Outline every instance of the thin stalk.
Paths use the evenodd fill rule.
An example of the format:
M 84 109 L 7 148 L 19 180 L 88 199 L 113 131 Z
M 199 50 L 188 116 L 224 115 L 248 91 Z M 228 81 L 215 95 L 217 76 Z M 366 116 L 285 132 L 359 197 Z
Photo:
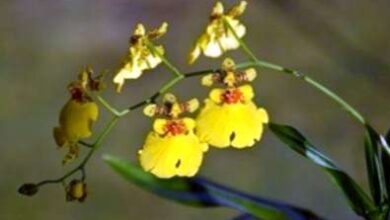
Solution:
M 300 72 L 283 67 L 278 65 L 263 61 L 259 61 L 255 62 L 258 67 L 263 67 L 265 68 L 274 70 L 288 74 L 293 76 L 304 81 L 310 85 L 314 88 L 327 96 L 337 103 L 339 105 L 361 124 L 366 125 L 366 122 L 367 123 L 365 119 L 359 112 L 343 99 L 335 93 L 325 86 L 312 78 L 309 77 Z
M 184 75 L 179 75 L 181 76 L 178 76 L 170 80 L 169 82 L 162 86 L 160 90 L 159 91 L 160 94 L 162 94 L 169 90 L 170 89 L 180 81 L 185 78 Z
M 362 115 L 359 112 L 343 99 L 332 91 L 323 85 L 311 78 L 305 75 L 298 71 L 290 69 L 271 63 L 259 60 L 253 52 L 249 48 L 246 44 L 238 35 L 234 29 L 228 21 L 224 18 L 224 22 L 227 27 L 233 34 L 233 35 L 240 44 L 243 50 L 253 61 L 258 67 L 262 67 L 274 70 L 292 75 L 299 79 L 301 79 L 330 98 L 338 104 L 360 123 L 366 126 L 366 121 Z
M 116 116 L 120 116 L 120 112 L 115 108 L 110 105 L 102 96 L 98 95 L 97 94 L 96 98 L 103 106 L 104 107 L 111 113 Z
M 79 171 L 85 176 L 84 172 L 85 166 L 95 151 L 100 147 L 102 142 L 104 139 L 110 132 L 115 125 L 119 118 L 120 117 L 114 116 L 113 116 L 111 120 L 106 126 L 100 134 L 94 144 L 88 146 L 91 148 L 87 155 L 84 159 L 78 166 L 64 174 L 62 177 L 55 179 L 49 180 L 45 180 L 38 183 L 37 182 L 37 186 L 41 186 L 43 185 L 57 183 L 62 182 L 66 179 L 71 176 L 75 173 Z
M 152 53 L 157 55 L 162 61 L 168 69 L 170 69 L 172 73 L 174 73 L 177 77 L 182 76 L 182 73 L 172 64 L 166 59 L 164 55 L 159 52 L 156 48 L 154 44 L 148 41 L 146 41 L 146 44 L 148 48 Z
M 240 38 L 235 30 L 227 19 L 223 18 L 224 25 L 230 30 L 235 38 L 240 44 L 244 52 L 255 62 L 259 61 L 255 54 L 251 51 L 244 41 Z
M 116 116 L 113 116 L 110 121 L 103 130 L 98 137 L 94 143 L 92 148 L 89 152 L 88 154 L 80 164 L 79 167 L 84 167 L 95 151 L 100 147 L 102 143 L 105 138 L 115 126 L 120 117 Z

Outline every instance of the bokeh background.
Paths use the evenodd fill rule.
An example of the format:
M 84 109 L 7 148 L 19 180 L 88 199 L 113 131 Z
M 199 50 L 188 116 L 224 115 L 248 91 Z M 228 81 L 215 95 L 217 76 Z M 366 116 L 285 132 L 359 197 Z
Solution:
M 0 219 L 8 220 L 123 219 L 228 219 L 238 214 L 236 211 L 223 208 L 201 209 L 186 207 L 161 199 L 126 182 L 110 170 L 101 159 L 102 153 L 111 153 L 135 161 L 137 151 L 151 127 L 151 120 L 136 111 L 122 120 L 87 166 L 90 195 L 84 204 L 65 202 L 63 190 L 59 185 L 45 187 L 36 197 L 28 198 L 17 195 L 16 190 L 21 183 L 57 177 L 70 168 L 60 166 L 65 151 L 57 150 L 51 135 L 52 127 L 57 124 L 59 111 L 68 98 L 66 86 L 86 64 L 91 64 L 97 72 L 116 69 L 127 50 L 128 37 L 136 23 L 143 22 L 149 27 L 158 26 L 163 20 L 170 23 L 170 32 L 160 41 L 166 45 L 168 58 L 183 71 L 187 71 L 219 66 L 222 59 L 213 60 L 202 58 L 193 66 L 188 66 L 184 60 L 194 40 L 203 29 L 214 1 L 166 0 L 97 0 L 93 1 L 73 0 L 11 0 L 0 1 L 0 135 L 1 139 L 0 166 Z M 379 131 L 384 132 L 390 127 L 390 25 L 389 1 L 339 0 L 250 0 L 247 12 L 242 18 L 249 31 L 245 39 L 253 50 L 263 59 L 301 70 L 330 87 L 363 113 Z M 287 148 L 267 130 L 263 140 L 256 147 L 246 150 L 212 150 L 208 153 L 201 171 L 201 175 L 247 192 L 305 207 L 331 219 L 358 219 L 349 208 L 337 189 L 320 169 Z M 331 101 L 304 83 L 279 73 L 261 69 L 255 85 L 257 93 L 256 101 L 268 110 L 274 122 L 291 124 L 304 132 L 316 144 L 367 189 L 363 150 L 363 128 Z M 127 83 L 121 95 L 114 94 L 112 84 L 105 95 L 117 108 L 124 108 L 149 96 L 172 75 L 161 65 L 157 70 L 146 74 L 139 80 Z M 196 78 L 184 82 L 173 89 L 183 99 L 207 96 L 207 89 L 200 86 Z M 248 59 L 240 51 L 228 53 L 239 61 Z M 104 112 L 94 130 L 98 130 L 108 118 Z M 224 1 L 229 5 L 236 1 Z

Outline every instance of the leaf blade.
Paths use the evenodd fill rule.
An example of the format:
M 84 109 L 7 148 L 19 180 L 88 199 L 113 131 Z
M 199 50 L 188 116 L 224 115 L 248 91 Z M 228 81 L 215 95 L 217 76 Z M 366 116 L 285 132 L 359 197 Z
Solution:
M 326 171 L 330 176 L 336 185 L 343 193 L 352 209 L 359 215 L 364 216 L 369 212 L 375 210 L 375 206 L 369 197 L 353 179 L 346 173 L 335 165 L 333 161 L 326 156 L 320 152 L 296 129 L 290 126 L 271 123 L 270 122 L 269 126 L 272 132 L 283 142 L 292 149 L 298 153 L 316 164 Z
M 233 208 L 245 213 L 249 213 L 254 216 L 263 219 L 276 219 L 280 220 L 289 219 L 298 220 L 321 219 L 310 211 L 287 204 L 253 196 L 210 181 L 200 177 L 192 178 L 183 178 L 159 179 L 150 174 L 143 171 L 140 167 L 136 166 L 129 162 L 115 157 L 106 155 L 104 159 L 112 168 L 128 180 L 133 183 L 161 197 L 169 199 L 186 205 L 190 205 L 200 207 L 208 207 L 223 206 Z
M 390 196 L 390 129 L 389 129 L 386 135 L 387 136 L 383 138 L 384 144 L 383 143 L 385 150 L 382 151 L 382 159 L 384 175 L 385 179 L 385 183 L 388 196 Z
M 367 170 L 369 178 L 370 191 L 374 199 L 374 201 L 377 206 L 381 206 L 387 199 L 387 193 L 385 181 L 382 153 L 384 149 L 383 149 L 381 137 L 370 125 L 366 125 L 365 147 L 366 163 Z

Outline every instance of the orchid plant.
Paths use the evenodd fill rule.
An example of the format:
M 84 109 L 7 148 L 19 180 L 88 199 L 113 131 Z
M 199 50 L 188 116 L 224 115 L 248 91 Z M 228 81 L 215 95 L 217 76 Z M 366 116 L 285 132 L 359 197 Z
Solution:
M 168 33 L 168 24 L 164 23 L 159 27 L 148 32 L 142 23 L 137 25 L 130 39 L 129 47 L 120 69 L 113 74 L 112 81 L 116 86 L 116 91 L 120 93 L 127 80 L 136 80 L 163 63 L 174 77 L 148 98 L 123 110 L 118 110 L 104 98 L 103 94 L 106 89 L 106 74 L 95 74 L 91 67 L 85 68 L 68 87 L 70 97 L 60 112 L 58 125 L 53 130 L 54 139 L 58 147 L 69 150 L 62 161 L 64 165 L 80 160 L 77 166 L 60 177 L 22 185 L 19 189 L 19 193 L 28 196 L 34 195 L 43 187 L 50 184 L 57 184 L 65 188 L 67 201 L 83 202 L 87 196 L 86 166 L 117 122 L 132 113 L 134 109 L 143 108 L 144 115 L 154 118 L 152 128 L 138 152 L 139 165 L 111 155 L 104 155 L 105 162 L 126 179 L 142 188 L 160 196 L 183 204 L 201 207 L 223 206 L 235 209 L 243 213 L 234 219 L 324 219 L 316 214 L 306 209 L 248 194 L 211 181 L 197 175 L 201 167 L 203 159 L 212 148 L 226 148 L 231 147 L 242 150 L 256 146 L 261 139 L 264 129 L 269 130 L 292 150 L 314 163 L 326 172 L 345 197 L 351 209 L 358 215 L 368 220 L 385 220 L 389 218 L 390 202 L 390 134 L 383 136 L 373 128 L 365 117 L 344 100 L 329 89 L 304 73 L 262 60 L 256 56 L 243 39 L 248 30 L 240 19 L 247 6 L 247 1 L 242 1 L 226 10 L 221 2 L 217 2 L 213 8 L 206 28 L 196 41 L 188 56 L 188 63 L 193 64 L 203 55 L 210 58 L 222 57 L 229 51 L 241 49 L 249 56 L 247 61 L 236 63 L 227 56 L 219 68 L 183 73 L 169 61 L 165 54 L 164 45 L 158 45 L 157 40 Z M 251 84 L 255 82 L 258 70 L 263 68 L 273 70 L 304 82 L 334 101 L 366 129 L 365 153 L 370 189 L 369 193 L 364 191 L 348 174 L 338 167 L 331 159 L 320 152 L 305 136 L 292 126 L 277 124 L 270 113 L 253 100 L 255 92 Z M 200 77 L 200 84 L 207 87 L 212 87 L 207 98 L 201 103 L 195 98 L 182 102 L 168 90 L 184 80 Z M 112 116 L 95 140 L 89 140 L 93 132 L 93 124 L 98 121 L 101 108 L 109 112 Z M 83 158 L 79 158 L 79 150 L 87 150 L 88 154 Z

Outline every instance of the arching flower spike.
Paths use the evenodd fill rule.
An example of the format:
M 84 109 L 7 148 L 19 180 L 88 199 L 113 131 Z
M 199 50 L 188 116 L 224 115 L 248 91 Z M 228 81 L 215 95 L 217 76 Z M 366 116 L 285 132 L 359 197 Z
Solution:
M 199 114 L 196 120 L 196 133 L 199 137 L 201 141 L 204 141 L 218 148 L 224 148 L 230 146 L 237 148 L 243 148 L 253 146 L 255 142 L 260 140 L 263 132 L 263 125 L 269 122 L 269 118 L 265 109 L 257 107 L 253 101 L 254 93 L 253 88 L 248 84 L 238 85 L 252 81 L 256 76 L 256 71 L 253 69 L 249 69 L 242 72 L 234 70 L 234 62 L 230 59 L 226 59 L 222 66 L 222 71 L 205 76 L 202 80 L 202 84 L 206 86 L 210 86 L 217 83 L 225 86 L 221 88 L 212 89 L 209 95 L 209 98 L 205 100 L 205 105 Z
M 144 109 L 144 113 L 150 117 L 157 116 L 153 124 L 153 130 L 148 135 L 144 145 L 139 152 L 140 163 L 144 170 L 152 173 L 160 178 L 170 178 L 175 176 L 190 177 L 195 175 L 198 171 L 201 165 L 203 158 L 203 154 L 208 148 L 207 143 L 202 143 L 194 133 L 195 122 L 192 118 L 186 117 L 179 117 L 184 113 L 189 112 L 193 112 L 198 108 L 199 104 L 197 100 L 193 99 L 184 103 L 178 103 L 175 97 L 171 94 L 166 94 L 164 98 L 162 107 L 154 104 L 148 106 Z
M 145 28 L 142 24 L 138 24 L 135 29 L 133 34 L 130 39 L 129 49 L 127 57 L 124 59 L 122 67 L 119 70 L 114 76 L 113 81 L 116 85 L 117 92 L 120 92 L 124 84 L 126 79 L 136 79 L 140 77 L 145 70 L 152 69 L 154 68 L 162 62 L 161 58 L 155 53 L 164 54 L 164 49 L 162 45 L 158 46 L 154 46 L 156 51 L 149 50 L 148 43 L 161 37 L 167 32 L 168 24 L 164 22 L 160 27 L 149 32 L 146 32 Z
M 209 19 L 210 20 L 208 24 L 204 33 L 199 37 L 189 55 L 188 60 L 190 64 L 194 63 L 202 52 L 205 56 L 215 58 L 221 56 L 225 52 L 229 50 L 233 50 L 239 48 L 240 44 L 237 40 L 232 31 L 227 27 L 225 22 L 228 22 L 234 30 L 239 38 L 242 38 L 246 32 L 246 28 L 238 19 L 244 12 L 247 5 L 247 1 L 241 1 L 239 4 L 234 6 L 229 10 L 225 12 L 222 2 L 217 2 L 213 9 Z

